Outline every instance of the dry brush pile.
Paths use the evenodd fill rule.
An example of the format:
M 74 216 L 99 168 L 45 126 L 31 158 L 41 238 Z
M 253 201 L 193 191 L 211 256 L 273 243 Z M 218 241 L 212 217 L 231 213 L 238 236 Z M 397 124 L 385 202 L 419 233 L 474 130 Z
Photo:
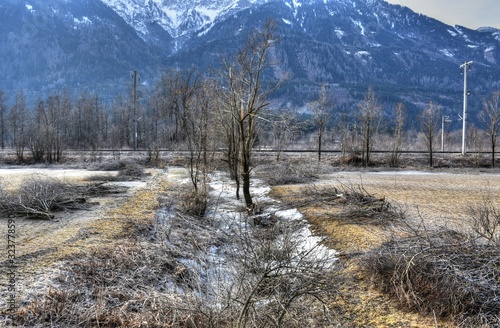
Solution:
M 489 202 L 469 206 L 470 231 L 458 231 L 447 228 L 426 228 L 423 223 L 418 226 L 408 226 L 406 237 L 393 239 L 367 254 L 364 259 L 365 270 L 370 274 L 375 285 L 391 296 L 403 307 L 409 310 L 433 315 L 437 317 L 450 319 L 460 327 L 498 327 L 500 323 L 500 244 L 498 238 L 500 232 L 498 216 L 499 210 Z
M 336 185 L 323 185 L 303 187 L 302 192 L 289 196 L 293 205 L 312 211 L 312 221 L 320 230 L 329 229 L 328 222 L 335 222 L 334 238 L 344 238 L 343 234 L 350 234 L 348 239 L 356 236 L 350 228 L 353 224 L 373 234 L 373 240 L 367 245 L 357 245 L 340 255 L 348 261 L 352 258 L 355 269 L 362 268 L 362 277 L 368 277 L 368 282 L 393 299 L 398 307 L 405 312 L 420 313 L 425 318 L 432 317 L 443 322 L 450 322 L 459 327 L 499 327 L 500 320 L 500 210 L 491 199 L 485 199 L 484 203 L 467 206 L 466 210 L 469 218 L 468 230 L 454 230 L 442 227 L 428 227 L 423 224 L 426 220 L 416 221 L 410 219 L 406 211 L 382 198 L 374 197 L 361 186 L 348 185 L 340 183 Z M 321 216 L 321 223 L 314 218 L 319 212 Z M 358 300 L 352 296 L 353 304 Z
M 31 218 L 50 219 L 54 217 L 54 212 L 67 210 L 84 209 L 88 208 L 84 195 L 76 188 L 58 179 L 36 174 L 27 177 L 22 180 L 18 188 L 14 190 L 8 190 L 0 185 L 0 208 L 2 212 L 8 216 L 26 216 Z
M 24 178 L 16 188 L 7 188 L 0 183 L 0 211 L 6 217 L 26 217 L 34 219 L 50 219 L 54 218 L 55 213 L 60 212 L 76 210 L 88 210 L 93 204 L 88 202 L 89 198 L 109 194 L 125 192 L 127 188 L 117 186 L 107 185 L 103 182 L 75 185 L 64 181 L 60 179 L 40 174 L 33 174 Z

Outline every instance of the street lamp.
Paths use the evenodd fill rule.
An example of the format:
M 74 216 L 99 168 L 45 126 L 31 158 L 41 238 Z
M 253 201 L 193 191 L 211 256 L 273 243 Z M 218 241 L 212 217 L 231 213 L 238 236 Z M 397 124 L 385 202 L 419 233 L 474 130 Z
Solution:
M 467 98 L 470 93 L 467 89 L 467 72 L 472 69 L 470 68 L 472 67 L 473 61 L 467 61 L 459 67 L 464 76 L 464 84 L 463 105 L 463 118 L 462 116 L 463 123 L 462 144 L 462 155 L 466 155 L 466 130 L 467 108 Z
M 449 117 L 450 116 L 442 116 L 442 121 L 441 138 L 441 151 L 444 152 L 444 135 L 445 123 L 450 123 L 452 122 Z

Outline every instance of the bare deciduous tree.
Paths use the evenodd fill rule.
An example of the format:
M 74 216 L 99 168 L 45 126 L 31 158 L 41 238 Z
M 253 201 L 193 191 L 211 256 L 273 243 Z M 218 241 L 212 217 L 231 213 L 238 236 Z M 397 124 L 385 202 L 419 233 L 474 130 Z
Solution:
M 358 104 L 359 114 L 362 132 L 362 154 L 363 164 L 366 168 L 370 163 L 370 154 L 373 142 L 373 135 L 375 131 L 376 127 L 376 120 L 380 117 L 381 113 L 381 106 L 378 101 L 377 97 L 373 89 L 370 87 L 365 95 L 364 100 Z
M 24 151 L 28 141 L 27 131 L 28 113 L 28 109 L 26 103 L 26 98 L 23 90 L 20 90 L 16 95 L 15 103 L 11 110 L 10 115 L 10 123 L 12 134 L 12 139 L 13 145 L 16 151 L 16 156 L 19 161 L 24 161 Z
M 390 163 L 391 167 L 395 167 L 398 166 L 402 148 L 402 139 L 404 130 L 405 118 L 405 109 L 403 103 L 398 103 L 395 108 L 395 124 L 393 138 L 391 158 Z
M 219 73 L 222 80 L 226 81 L 226 85 L 218 88 L 219 109 L 219 122 L 222 128 L 222 138 L 225 143 L 225 160 L 228 166 L 231 179 L 236 182 L 236 198 L 240 200 L 240 180 L 239 147 L 238 122 L 237 117 L 234 113 L 238 113 L 238 107 L 241 101 L 240 98 L 240 91 L 238 87 L 236 78 L 234 74 L 234 66 L 224 62 L 225 68 Z
M 495 168 L 495 155 L 496 147 L 500 125 L 500 109 L 499 105 L 500 101 L 500 91 L 497 91 L 492 94 L 491 98 L 483 102 L 483 110 L 479 114 L 479 119 L 484 123 L 485 127 L 485 132 L 488 136 L 490 142 L 491 156 L 491 166 Z
M 7 95 L 5 94 L 3 90 L 0 90 L 0 145 L 1 149 L 5 149 L 7 133 L 6 134 L 7 126 L 6 122 L 7 116 L 7 112 L 8 108 L 6 104 L 7 99 Z
M 297 121 L 295 114 L 288 111 L 280 111 L 279 113 L 271 115 L 267 115 L 267 120 L 270 128 L 270 132 L 272 135 L 273 142 L 276 153 L 276 159 L 279 163 L 282 153 L 287 141 L 290 142 L 294 134 L 302 128 Z
M 317 127 L 318 139 L 318 161 L 321 161 L 322 141 L 326 126 L 331 116 L 332 99 L 329 94 L 326 84 L 322 84 L 319 95 L 318 100 L 312 103 L 311 106 L 314 119 Z
M 441 108 L 430 101 L 428 106 L 419 116 L 420 127 L 424 137 L 424 141 L 429 155 L 429 166 L 432 167 L 433 165 L 433 155 L 436 142 L 438 134 L 441 117 Z
M 275 65 L 268 58 L 270 50 L 281 40 L 277 34 L 277 24 L 269 19 L 263 28 L 251 34 L 243 47 L 238 53 L 234 65 L 226 65 L 225 71 L 222 75 L 227 78 L 226 85 L 222 86 L 230 96 L 228 107 L 231 111 L 226 114 L 225 119 L 230 128 L 234 122 L 236 128 L 235 132 L 238 139 L 238 159 L 243 186 L 243 193 L 248 210 L 252 210 L 254 206 L 250 190 L 250 185 L 252 165 L 251 160 L 253 147 L 257 137 L 257 132 L 261 111 L 269 105 L 268 96 L 279 87 L 282 81 L 264 83 L 264 75 L 268 69 Z

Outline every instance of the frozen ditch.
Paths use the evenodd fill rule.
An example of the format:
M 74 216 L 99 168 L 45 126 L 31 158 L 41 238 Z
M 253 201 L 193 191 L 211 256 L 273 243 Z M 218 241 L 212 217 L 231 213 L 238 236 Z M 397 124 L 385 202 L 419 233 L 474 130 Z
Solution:
M 334 271 L 338 261 L 336 252 L 322 245 L 322 238 L 313 235 L 305 219 L 296 209 L 285 208 L 277 201 L 269 197 L 270 187 L 254 178 L 251 190 L 254 201 L 263 210 L 258 216 L 266 218 L 266 225 L 254 224 L 255 217 L 246 215 L 244 200 L 236 200 L 234 185 L 226 174 L 218 172 L 211 177 L 209 196 L 209 205 L 204 219 L 193 219 L 178 213 L 175 204 L 168 204 L 158 212 L 156 217 L 157 233 L 165 248 L 166 252 L 176 258 L 176 269 L 177 275 L 175 281 L 165 282 L 169 291 L 174 293 L 189 294 L 222 308 L 230 295 L 234 299 L 242 289 L 242 284 L 256 284 L 262 280 L 262 275 L 285 276 L 303 275 L 307 270 L 314 270 L 314 275 Z M 189 179 L 180 175 L 178 169 L 166 173 L 181 188 L 190 184 Z

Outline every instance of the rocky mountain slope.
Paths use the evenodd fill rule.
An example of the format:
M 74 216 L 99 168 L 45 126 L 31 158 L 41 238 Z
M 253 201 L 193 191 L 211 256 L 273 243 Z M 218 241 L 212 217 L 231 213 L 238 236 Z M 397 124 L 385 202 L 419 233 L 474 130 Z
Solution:
M 275 73 L 286 72 L 292 77 L 276 96 L 281 105 L 300 106 L 305 100 L 315 98 L 319 83 L 337 84 L 344 99 L 359 98 L 369 85 L 373 85 L 383 101 L 389 103 L 401 100 L 416 105 L 435 100 L 451 112 L 460 107 L 463 82 L 458 66 L 468 59 L 475 62 L 469 84 L 474 95 L 470 101 L 478 103 L 493 90 L 500 89 L 500 30 L 489 28 L 472 30 L 459 26 L 452 27 L 403 7 L 376 0 L 188 0 L 29 0 L 25 1 L 5 0 L 0 3 L 0 71 L 4 73 L 0 88 L 11 94 L 22 87 L 31 98 L 57 88 L 67 88 L 76 93 L 86 90 L 95 91 L 107 100 L 119 93 L 123 94 L 130 83 L 129 70 L 139 70 L 144 86 L 151 86 L 165 67 L 217 67 L 221 58 L 235 52 L 243 43 L 249 31 L 262 26 L 269 17 L 279 22 L 283 40 L 273 54 L 280 64 Z

